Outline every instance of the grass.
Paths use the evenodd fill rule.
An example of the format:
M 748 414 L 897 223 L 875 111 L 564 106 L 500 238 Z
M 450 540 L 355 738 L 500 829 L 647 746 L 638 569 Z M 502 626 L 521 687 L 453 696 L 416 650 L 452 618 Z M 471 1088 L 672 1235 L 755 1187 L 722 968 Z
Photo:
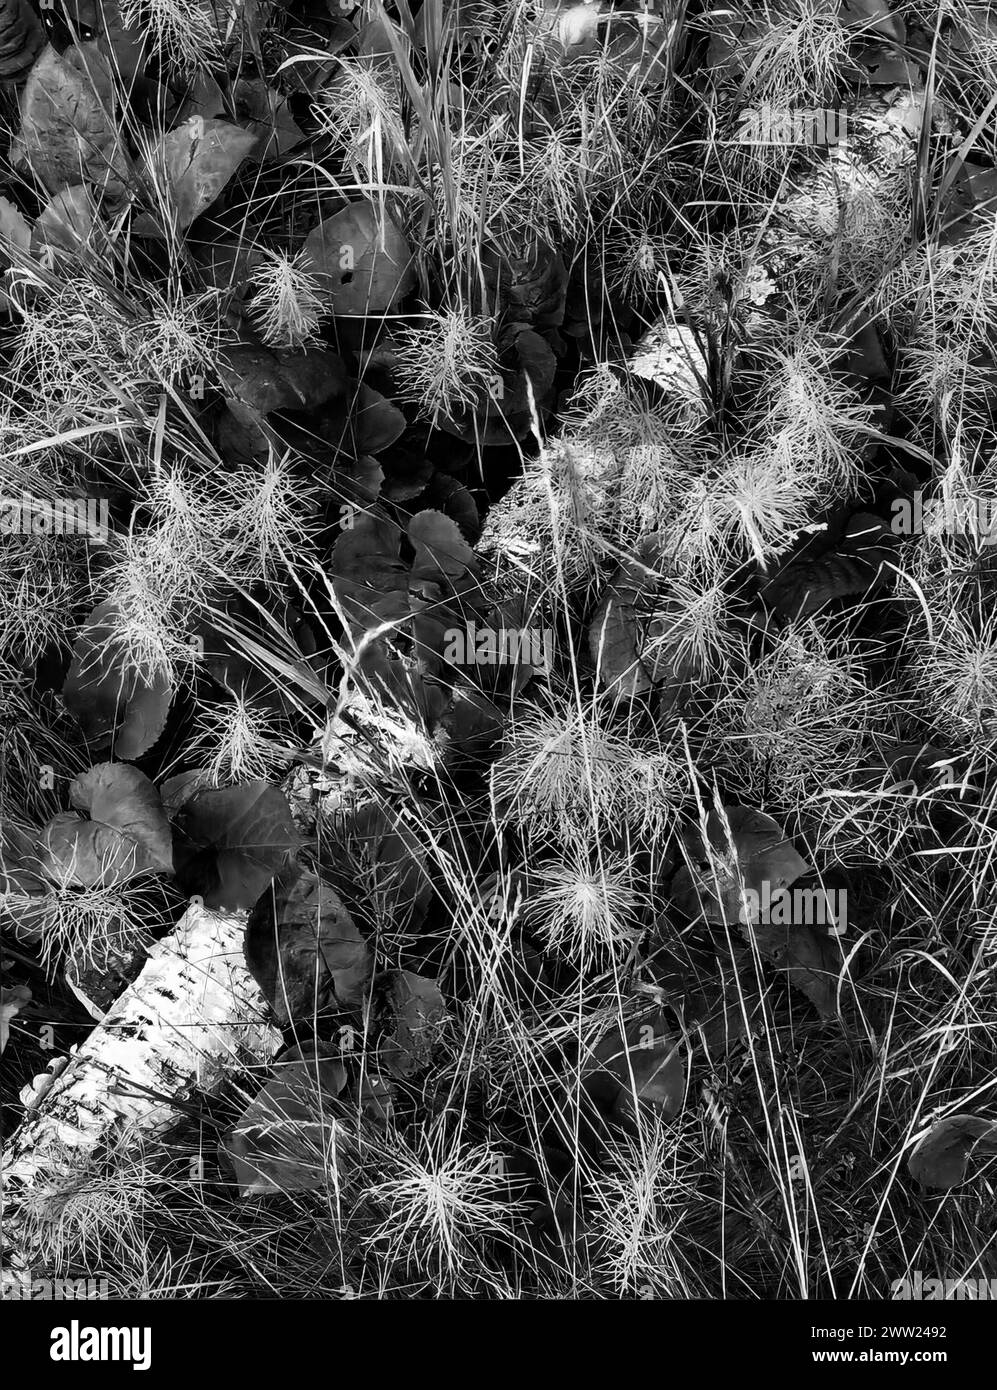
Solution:
M 553 11 L 525 4 L 360 5 L 370 40 L 332 52 L 324 16 L 289 63 L 285 15 L 252 36 L 187 2 L 147 0 L 123 10 L 143 23 L 166 83 L 257 69 L 292 104 L 306 141 L 272 164 L 247 162 L 188 234 L 132 235 L 129 210 L 98 201 L 99 240 L 43 264 L 10 254 L 1 471 L 3 495 L 114 492 L 111 540 L 1 536 L 4 824 L 34 830 L 63 809 L 71 776 L 112 753 L 82 740 L 57 696 L 75 632 L 100 598 L 116 605 L 122 662 L 167 676 L 178 689 L 166 736 L 139 760 L 154 779 L 195 770 L 219 787 L 261 778 L 299 792 L 307 861 L 334 879 L 375 960 L 375 985 L 355 1013 L 297 1018 L 287 1037 L 337 1047 L 347 1080 L 320 1102 L 322 1124 L 279 1126 L 284 1190 L 241 1197 L 225 1144 L 266 1078 L 234 1059 L 222 1092 L 186 1096 L 176 1132 L 68 1170 L 36 1193 L 25 1219 L 48 1267 L 107 1274 L 121 1293 L 149 1297 L 882 1299 L 908 1272 L 991 1278 L 997 1270 L 993 1162 L 950 1191 L 920 1189 L 905 1165 L 918 1136 L 938 1117 L 995 1111 L 997 652 L 993 553 L 982 537 L 926 533 L 897 543 L 883 593 L 846 594 L 794 623 L 765 610 L 758 591 L 787 562 L 802 564 L 801 594 L 823 583 L 849 518 L 902 490 L 901 469 L 932 497 L 992 493 L 995 216 L 987 209 L 954 233 L 923 217 L 990 96 L 964 75 L 957 30 L 991 63 L 992 5 L 903 6 L 914 59 L 945 38 L 933 93 L 958 131 L 880 91 L 856 94 L 850 67 L 861 39 L 831 4 L 794 0 L 729 14 L 678 3 L 642 27 L 616 7 L 601 30 L 566 48 Z M 818 966 L 835 999 L 824 1016 L 752 933 L 684 913 L 675 879 L 710 811 L 739 804 L 772 816 L 819 874 L 848 882 L 849 929 Z M 52 977 L 161 932 L 160 889 L 136 883 L 4 894 L 5 942 Z M 333 320 L 301 245 L 311 227 L 356 197 L 389 210 L 413 246 L 416 287 L 409 299 L 363 321 Z M 556 638 L 550 673 L 467 672 L 462 690 L 480 723 L 461 727 L 433 649 L 433 622 L 462 625 L 497 603 Z M 224 405 L 218 370 L 232 344 L 339 354 L 346 384 L 321 406 L 235 413 Z M 388 1076 L 384 980 L 397 968 L 438 980 L 445 1007 L 427 1066 Z M 850 140 L 836 147 L 750 150 L 732 139 L 739 111 L 756 104 L 849 106 Z M 658 1008 L 684 1066 L 680 1102 L 656 1105 L 641 1096 L 640 1054 L 625 1050 L 613 1083 L 598 1057 Z M 445 509 L 476 537 L 467 503 L 490 497 L 474 575 L 455 553 L 419 572 L 404 533 L 410 511 Z M 554 378 L 545 391 L 536 368 L 507 443 L 486 443 L 483 405 L 497 376 L 513 395 L 518 377 L 506 344 L 527 327 L 550 349 Z M 604 627 L 600 669 L 641 660 L 651 688 L 629 701 L 597 673 L 589 634 L 598 602 L 623 572 L 635 593 L 621 632 Z M 365 382 L 405 412 L 402 440 L 357 459 L 343 428 Z M 204 623 L 232 640 L 222 677 L 195 664 L 190 636 Z M 116 75 L 116 120 L 135 157 L 153 139 Z M 390 556 L 342 511 L 358 499 L 399 543 Z M 23 173 L 4 188 L 32 220 L 47 200 Z M 15 1056 L 27 1079 L 48 1064 L 15 1019 Z M 987 168 L 995 158 L 992 113 L 966 151 Z M 849 336 L 865 325 L 881 347 L 887 382 Z

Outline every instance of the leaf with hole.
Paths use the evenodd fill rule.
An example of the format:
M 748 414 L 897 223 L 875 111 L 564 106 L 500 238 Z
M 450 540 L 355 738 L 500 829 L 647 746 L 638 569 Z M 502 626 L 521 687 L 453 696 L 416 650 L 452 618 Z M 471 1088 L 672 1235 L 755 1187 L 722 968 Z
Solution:
M 308 267 L 327 296 L 333 315 L 365 316 L 389 312 L 414 287 L 413 253 L 406 239 L 387 209 L 380 210 L 370 201 L 358 201 L 325 219 L 309 233 L 304 244 Z

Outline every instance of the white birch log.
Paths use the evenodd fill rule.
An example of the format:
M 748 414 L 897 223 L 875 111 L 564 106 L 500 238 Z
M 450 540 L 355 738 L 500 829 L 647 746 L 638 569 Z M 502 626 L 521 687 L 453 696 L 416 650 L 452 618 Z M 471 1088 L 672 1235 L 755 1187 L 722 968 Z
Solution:
M 106 1145 L 140 1144 L 167 1132 L 182 1115 L 177 1105 L 195 1089 L 211 1093 L 237 1061 L 271 1062 L 281 1044 L 281 1033 L 268 1021 L 269 1007 L 245 964 L 243 941 L 246 913 L 218 914 L 192 904 L 169 937 L 153 945 L 139 977 L 121 995 L 87 1039 L 54 1076 L 45 1073 L 21 1094 L 28 1105 L 26 1116 L 6 1147 L 1 1166 L 8 1252 L 17 1254 L 17 1195 L 90 1161 Z

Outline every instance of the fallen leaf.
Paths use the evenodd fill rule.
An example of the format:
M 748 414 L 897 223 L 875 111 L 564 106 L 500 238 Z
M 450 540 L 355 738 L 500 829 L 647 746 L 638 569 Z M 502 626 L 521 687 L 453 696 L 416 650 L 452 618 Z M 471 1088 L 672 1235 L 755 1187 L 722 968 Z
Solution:
M 758 944 L 760 953 L 781 971 L 785 971 L 791 984 L 806 995 L 825 1019 L 836 1016 L 837 983 L 842 957 L 835 938 L 815 930 L 805 922 L 791 925 L 755 925 L 750 929 Z
M 129 662 L 118 640 L 119 610 L 112 602 L 103 602 L 92 611 L 74 643 L 73 657 L 62 691 L 63 701 L 76 718 L 84 735 L 94 748 L 99 748 L 114 740 L 114 752 L 118 757 L 132 759 L 139 757 L 153 746 L 163 732 L 173 695 L 173 688 L 161 673 L 150 674 Z
M 798 854 L 784 830 L 769 815 L 745 807 L 735 806 L 708 813 L 705 839 L 698 826 L 687 829 L 682 836 L 688 862 L 675 873 L 671 889 L 672 899 L 693 919 L 702 915 L 710 922 L 731 925 L 743 925 L 744 889 L 757 895 L 755 901 L 761 901 L 767 889 L 770 898 L 808 872 L 812 866 Z
M 90 813 L 86 820 L 72 812 L 59 813 L 44 826 L 38 841 L 40 872 L 59 886 L 88 887 L 108 887 L 149 871 L 173 871 L 170 825 L 154 785 L 141 771 L 122 763 L 101 763 L 73 781 L 69 796 L 75 808 Z
M 40 214 L 36 222 L 32 249 L 36 254 L 46 246 L 74 253 L 86 248 L 95 225 L 93 201 L 85 185 L 76 185 L 62 190 L 53 197 Z
M 436 981 L 402 969 L 393 973 L 389 994 L 389 1002 L 394 1014 L 394 1029 L 381 1043 L 379 1056 L 386 1069 L 398 1078 L 406 1079 L 424 1068 L 431 1060 L 437 1034 L 445 1013 L 442 994 Z
M 923 1187 L 948 1191 L 965 1181 L 970 1154 L 976 1149 L 989 1153 L 997 1152 L 997 1122 L 968 1114 L 948 1116 L 936 1122 L 908 1157 L 908 1171 Z
M 241 785 L 197 792 L 180 808 L 175 821 L 174 856 L 178 881 L 184 893 L 201 896 L 209 909 L 232 911 L 251 908 L 301 843 L 285 797 L 278 789 L 258 779 Z
M 257 141 L 256 134 L 223 120 L 195 115 L 160 138 L 149 154 L 146 174 L 157 193 L 166 192 L 177 229 L 184 230 L 215 201 Z M 146 213 L 135 219 L 135 230 L 141 235 L 165 235 L 157 215 Z
M 329 1107 L 344 1087 L 346 1076 L 342 1063 L 328 1046 L 318 1042 L 303 1049 L 293 1048 L 274 1064 L 274 1076 L 247 1107 L 223 1146 L 232 1160 L 242 1198 L 262 1193 L 314 1190 L 334 1180 L 342 1154 L 343 1124 L 329 1113 Z
M 70 788 L 70 801 L 74 807 L 87 812 L 91 819 L 113 827 L 134 840 L 142 847 L 146 864 L 156 869 L 171 872 L 173 867 L 172 842 L 168 819 L 159 794 L 151 780 L 138 769 L 122 763 L 103 763 L 94 766 L 73 781 Z
M 370 201 L 358 201 L 320 222 L 307 236 L 304 247 L 310 270 L 329 299 L 331 311 L 335 315 L 360 316 L 386 313 L 414 287 L 413 254 L 403 234 L 386 209 L 382 216 Z
M 32 171 L 51 195 L 83 181 L 101 186 L 113 198 L 120 197 L 131 170 L 115 122 L 113 108 L 113 86 L 105 62 L 94 45 L 86 44 L 69 46 L 60 56 L 50 44 L 45 46 L 30 73 L 20 100 L 22 149 Z
M 343 1009 L 361 1005 L 372 968 L 371 955 L 346 906 L 335 889 L 312 872 L 293 865 L 283 871 L 269 889 L 261 895 L 251 910 L 246 926 L 245 947 L 247 965 L 282 1024 L 309 1018 L 319 1001 Z

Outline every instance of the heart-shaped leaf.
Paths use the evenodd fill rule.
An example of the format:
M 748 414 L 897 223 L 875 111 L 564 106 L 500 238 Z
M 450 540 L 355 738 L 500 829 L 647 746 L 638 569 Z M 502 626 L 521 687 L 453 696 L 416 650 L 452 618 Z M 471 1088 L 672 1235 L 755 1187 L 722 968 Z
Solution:
M 989 1153 L 997 1153 L 997 1122 L 969 1114 L 958 1114 L 937 1121 L 908 1157 L 908 1168 L 911 1174 L 923 1187 L 949 1191 L 965 1180 L 969 1158 L 974 1149 Z
M 91 814 L 89 821 L 70 812 L 56 815 L 39 836 L 39 859 L 41 870 L 49 880 L 62 886 L 107 887 L 147 871 L 172 871 L 172 849 L 168 820 L 153 783 L 137 769 L 123 764 L 104 763 L 94 767 L 73 782 L 69 793 L 74 806 Z
M 121 763 L 103 763 L 94 766 L 73 781 L 70 788 L 70 800 L 77 809 L 87 812 L 92 820 L 108 825 L 134 840 L 143 848 L 145 860 L 149 867 L 168 872 L 173 870 L 172 842 L 168 819 L 157 790 L 148 777 L 138 769 Z
M 176 817 L 174 851 L 177 876 L 184 893 L 201 896 L 210 909 L 232 911 L 251 908 L 301 842 L 282 792 L 259 779 L 238 786 L 199 791 L 184 804 Z
M 133 759 L 141 756 L 153 746 L 163 731 L 173 695 L 172 687 L 161 673 L 148 674 L 128 661 L 118 639 L 119 611 L 112 602 L 103 602 L 93 610 L 74 643 L 73 657 L 62 692 L 64 702 L 76 718 L 85 737 L 96 749 L 108 744 L 116 734 L 113 750 L 118 757 Z

